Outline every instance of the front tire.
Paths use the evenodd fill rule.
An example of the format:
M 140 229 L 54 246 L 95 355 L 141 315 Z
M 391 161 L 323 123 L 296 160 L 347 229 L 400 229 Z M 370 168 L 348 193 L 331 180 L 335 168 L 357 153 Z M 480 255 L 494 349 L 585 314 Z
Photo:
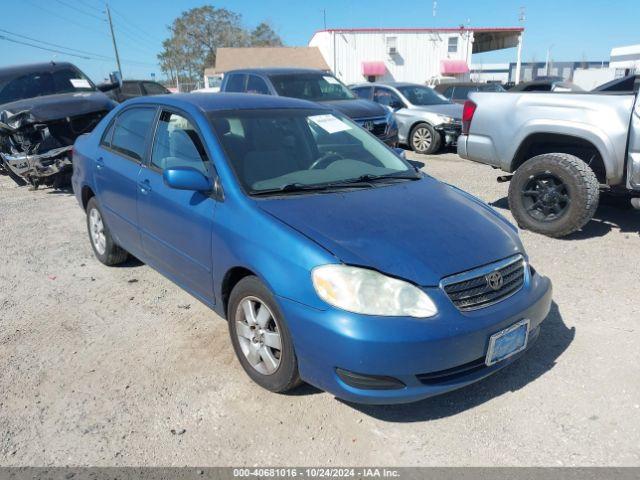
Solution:
M 569 154 L 559 153 L 550 153 L 537 156 L 528 160 L 517 169 L 510 183 L 508 198 L 511 211 L 520 227 L 552 237 L 562 237 L 581 229 L 593 216 L 599 203 L 599 183 L 592 169 L 579 158 Z
M 430 125 L 426 123 L 419 123 L 413 127 L 410 133 L 410 146 L 413 151 L 419 154 L 432 154 L 439 150 L 442 141 L 440 134 Z
M 242 279 L 231 292 L 228 308 L 228 316 L 229 332 L 234 350 L 243 368 L 250 378 L 265 389 L 278 393 L 286 392 L 296 387 L 301 383 L 292 339 L 283 315 L 269 290 L 256 276 L 249 276 Z
M 128 258 L 128 253 L 116 244 L 105 221 L 101 210 L 95 197 L 92 197 L 87 204 L 86 212 L 87 226 L 91 245 L 95 255 L 102 264 L 109 266 L 117 265 L 124 262 Z

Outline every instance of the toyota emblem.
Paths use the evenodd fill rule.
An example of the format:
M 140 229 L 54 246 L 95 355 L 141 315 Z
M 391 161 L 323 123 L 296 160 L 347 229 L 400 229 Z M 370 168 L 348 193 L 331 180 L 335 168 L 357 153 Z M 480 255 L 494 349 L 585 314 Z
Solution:
M 496 291 L 500 289 L 503 285 L 503 276 L 499 271 L 495 271 L 485 276 L 487 284 L 492 290 Z

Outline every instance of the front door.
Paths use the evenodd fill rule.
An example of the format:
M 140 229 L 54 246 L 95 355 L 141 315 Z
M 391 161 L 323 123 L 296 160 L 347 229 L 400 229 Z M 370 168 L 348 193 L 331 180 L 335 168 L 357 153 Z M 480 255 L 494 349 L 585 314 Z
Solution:
M 214 302 L 211 249 L 213 223 L 216 201 L 205 193 L 172 189 L 163 183 L 162 172 L 168 168 L 185 166 L 197 169 L 205 175 L 210 175 L 208 158 L 200 136 L 191 121 L 181 114 L 164 109 L 159 117 L 149 163 L 141 169 L 138 187 L 138 209 L 143 247 L 147 258 L 161 270 L 194 294 L 212 303 Z
M 145 154 L 156 109 L 152 107 L 134 107 L 125 110 L 117 116 L 102 138 L 96 160 L 96 183 L 99 197 L 105 220 L 116 240 L 123 248 L 135 255 L 141 249 L 136 201 L 138 177 Z

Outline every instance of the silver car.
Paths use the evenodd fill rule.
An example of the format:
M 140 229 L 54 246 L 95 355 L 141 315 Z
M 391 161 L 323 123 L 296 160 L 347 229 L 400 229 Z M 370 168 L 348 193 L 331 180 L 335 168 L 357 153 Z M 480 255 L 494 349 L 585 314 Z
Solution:
M 419 84 L 396 82 L 386 83 L 366 83 L 351 85 L 351 89 L 358 97 L 374 101 L 394 110 L 399 130 L 398 135 L 400 143 L 408 145 L 413 151 L 423 154 L 430 154 L 436 152 L 443 146 L 455 145 L 461 132 L 462 106 L 454 103 L 430 88 Z

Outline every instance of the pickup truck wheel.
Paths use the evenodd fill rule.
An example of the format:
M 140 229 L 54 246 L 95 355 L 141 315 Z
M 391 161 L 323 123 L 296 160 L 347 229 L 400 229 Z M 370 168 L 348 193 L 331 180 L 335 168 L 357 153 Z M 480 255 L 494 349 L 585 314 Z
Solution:
M 426 123 L 419 123 L 412 128 L 410 135 L 410 146 L 413 151 L 420 154 L 432 154 L 439 150 L 441 143 L 441 136 L 432 126 Z
M 256 276 L 249 276 L 242 279 L 233 289 L 229 298 L 228 317 L 229 331 L 233 347 L 242 367 L 251 379 L 264 388 L 277 393 L 281 393 L 291 390 L 301 383 L 292 339 L 283 315 L 269 290 Z
M 124 262 L 128 258 L 128 253 L 114 242 L 108 227 L 105 221 L 98 203 L 94 196 L 88 202 L 86 210 L 87 226 L 91 245 L 95 255 L 100 262 L 108 266 L 116 265 Z
M 579 158 L 569 154 L 559 153 L 551 153 L 537 156 L 528 160 L 517 169 L 510 184 L 508 198 L 511 211 L 520 227 L 553 237 L 562 237 L 580 229 L 593 217 L 599 201 L 599 183 L 592 169 Z

